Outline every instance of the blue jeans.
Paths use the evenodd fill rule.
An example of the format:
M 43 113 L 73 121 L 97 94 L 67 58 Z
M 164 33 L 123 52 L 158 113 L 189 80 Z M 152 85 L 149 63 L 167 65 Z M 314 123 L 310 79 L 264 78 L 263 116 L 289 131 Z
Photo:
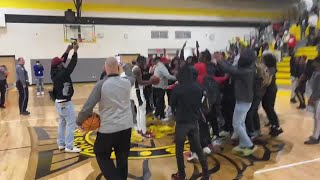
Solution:
M 35 77 L 36 79 L 37 92 L 43 92 L 44 90 L 43 76 L 41 77 Z
M 76 122 L 75 124 L 76 118 L 73 105 L 71 101 L 67 102 L 61 103 L 55 103 L 56 109 L 59 115 L 58 137 L 57 140 L 58 146 L 65 146 L 65 148 L 71 149 L 73 148 L 74 140 L 74 132 L 76 124 Z
M 253 144 L 246 131 L 245 120 L 246 120 L 247 112 L 248 112 L 250 108 L 252 103 L 242 102 L 237 101 L 235 105 L 235 107 L 233 117 L 233 127 L 235 132 L 239 137 L 239 143 L 240 147 L 244 148 L 248 148 L 253 146 Z

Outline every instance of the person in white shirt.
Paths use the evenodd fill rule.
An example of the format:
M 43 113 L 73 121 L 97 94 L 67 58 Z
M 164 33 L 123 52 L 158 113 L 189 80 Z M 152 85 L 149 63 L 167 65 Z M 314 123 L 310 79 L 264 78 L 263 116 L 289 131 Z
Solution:
M 316 25 L 317 27 L 318 21 L 318 15 L 314 12 L 312 11 L 310 14 L 308 22 L 309 24 L 309 35 L 313 34 L 314 35 L 315 35 Z

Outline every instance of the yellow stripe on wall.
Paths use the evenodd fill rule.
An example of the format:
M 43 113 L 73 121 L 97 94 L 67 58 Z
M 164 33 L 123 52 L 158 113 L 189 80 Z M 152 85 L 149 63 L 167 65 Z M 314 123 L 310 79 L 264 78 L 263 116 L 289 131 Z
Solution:
M 83 4 L 83 11 L 88 12 L 114 12 L 127 13 L 150 14 L 164 14 L 173 15 L 206 16 L 212 16 L 232 18 L 262 18 L 275 20 L 278 19 L 282 19 L 283 13 L 279 12 L 257 11 L 252 10 L 216 9 L 209 9 L 187 8 L 165 8 L 155 7 L 137 6 L 113 4 Z M 70 8 L 75 9 L 74 6 L 73 1 L 67 2 L 53 2 L 37 0 L 0 0 L 0 8 L 6 8 L 29 9 L 54 10 L 65 10 Z

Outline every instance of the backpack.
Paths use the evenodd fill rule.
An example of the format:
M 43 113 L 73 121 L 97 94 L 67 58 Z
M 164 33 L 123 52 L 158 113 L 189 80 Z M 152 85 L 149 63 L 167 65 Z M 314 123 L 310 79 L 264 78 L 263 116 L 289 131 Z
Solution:
M 257 62 L 256 67 L 257 78 L 262 79 L 261 86 L 261 88 L 264 88 L 270 85 L 272 81 L 273 76 L 266 65 L 262 63 L 258 63 Z

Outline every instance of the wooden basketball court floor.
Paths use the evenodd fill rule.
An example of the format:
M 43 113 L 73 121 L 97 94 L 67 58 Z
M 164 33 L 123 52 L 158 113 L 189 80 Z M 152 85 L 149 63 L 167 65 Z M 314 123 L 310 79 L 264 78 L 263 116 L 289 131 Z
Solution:
M 75 144 L 84 151 L 80 154 L 68 154 L 58 151 L 56 143 L 57 128 L 57 116 L 53 102 L 49 101 L 48 93 L 41 97 L 35 96 L 35 87 L 30 87 L 29 109 L 31 116 L 19 116 L 17 101 L 17 90 L 9 91 L 7 97 L 7 109 L 0 111 L 0 180 L 24 180 L 41 179 L 68 180 L 84 180 L 103 179 L 94 156 L 92 147 L 95 137 L 95 132 L 85 133 L 75 131 Z M 263 180 L 267 179 L 282 180 L 286 179 L 309 180 L 320 178 L 320 145 L 308 146 L 303 144 L 304 140 L 312 134 L 313 122 L 311 113 L 297 110 L 295 106 L 289 103 L 289 90 L 279 90 L 276 107 L 285 133 L 275 139 L 264 136 L 257 141 L 258 151 L 252 156 L 245 158 L 236 156 L 231 153 L 232 146 L 228 142 L 223 147 L 223 151 L 208 156 L 208 162 L 212 178 L 225 180 L 238 179 L 252 179 Z M 168 135 L 160 138 L 150 139 L 139 142 L 138 138 L 133 136 L 129 164 L 129 179 L 142 180 L 169 180 L 171 174 L 177 171 L 174 154 L 173 135 Z M 76 84 L 74 99 L 75 111 L 79 111 L 92 89 L 93 84 Z M 193 164 L 185 162 L 188 179 L 197 179 L 201 170 L 198 163 Z M 51 88 L 46 86 L 47 91 Z

